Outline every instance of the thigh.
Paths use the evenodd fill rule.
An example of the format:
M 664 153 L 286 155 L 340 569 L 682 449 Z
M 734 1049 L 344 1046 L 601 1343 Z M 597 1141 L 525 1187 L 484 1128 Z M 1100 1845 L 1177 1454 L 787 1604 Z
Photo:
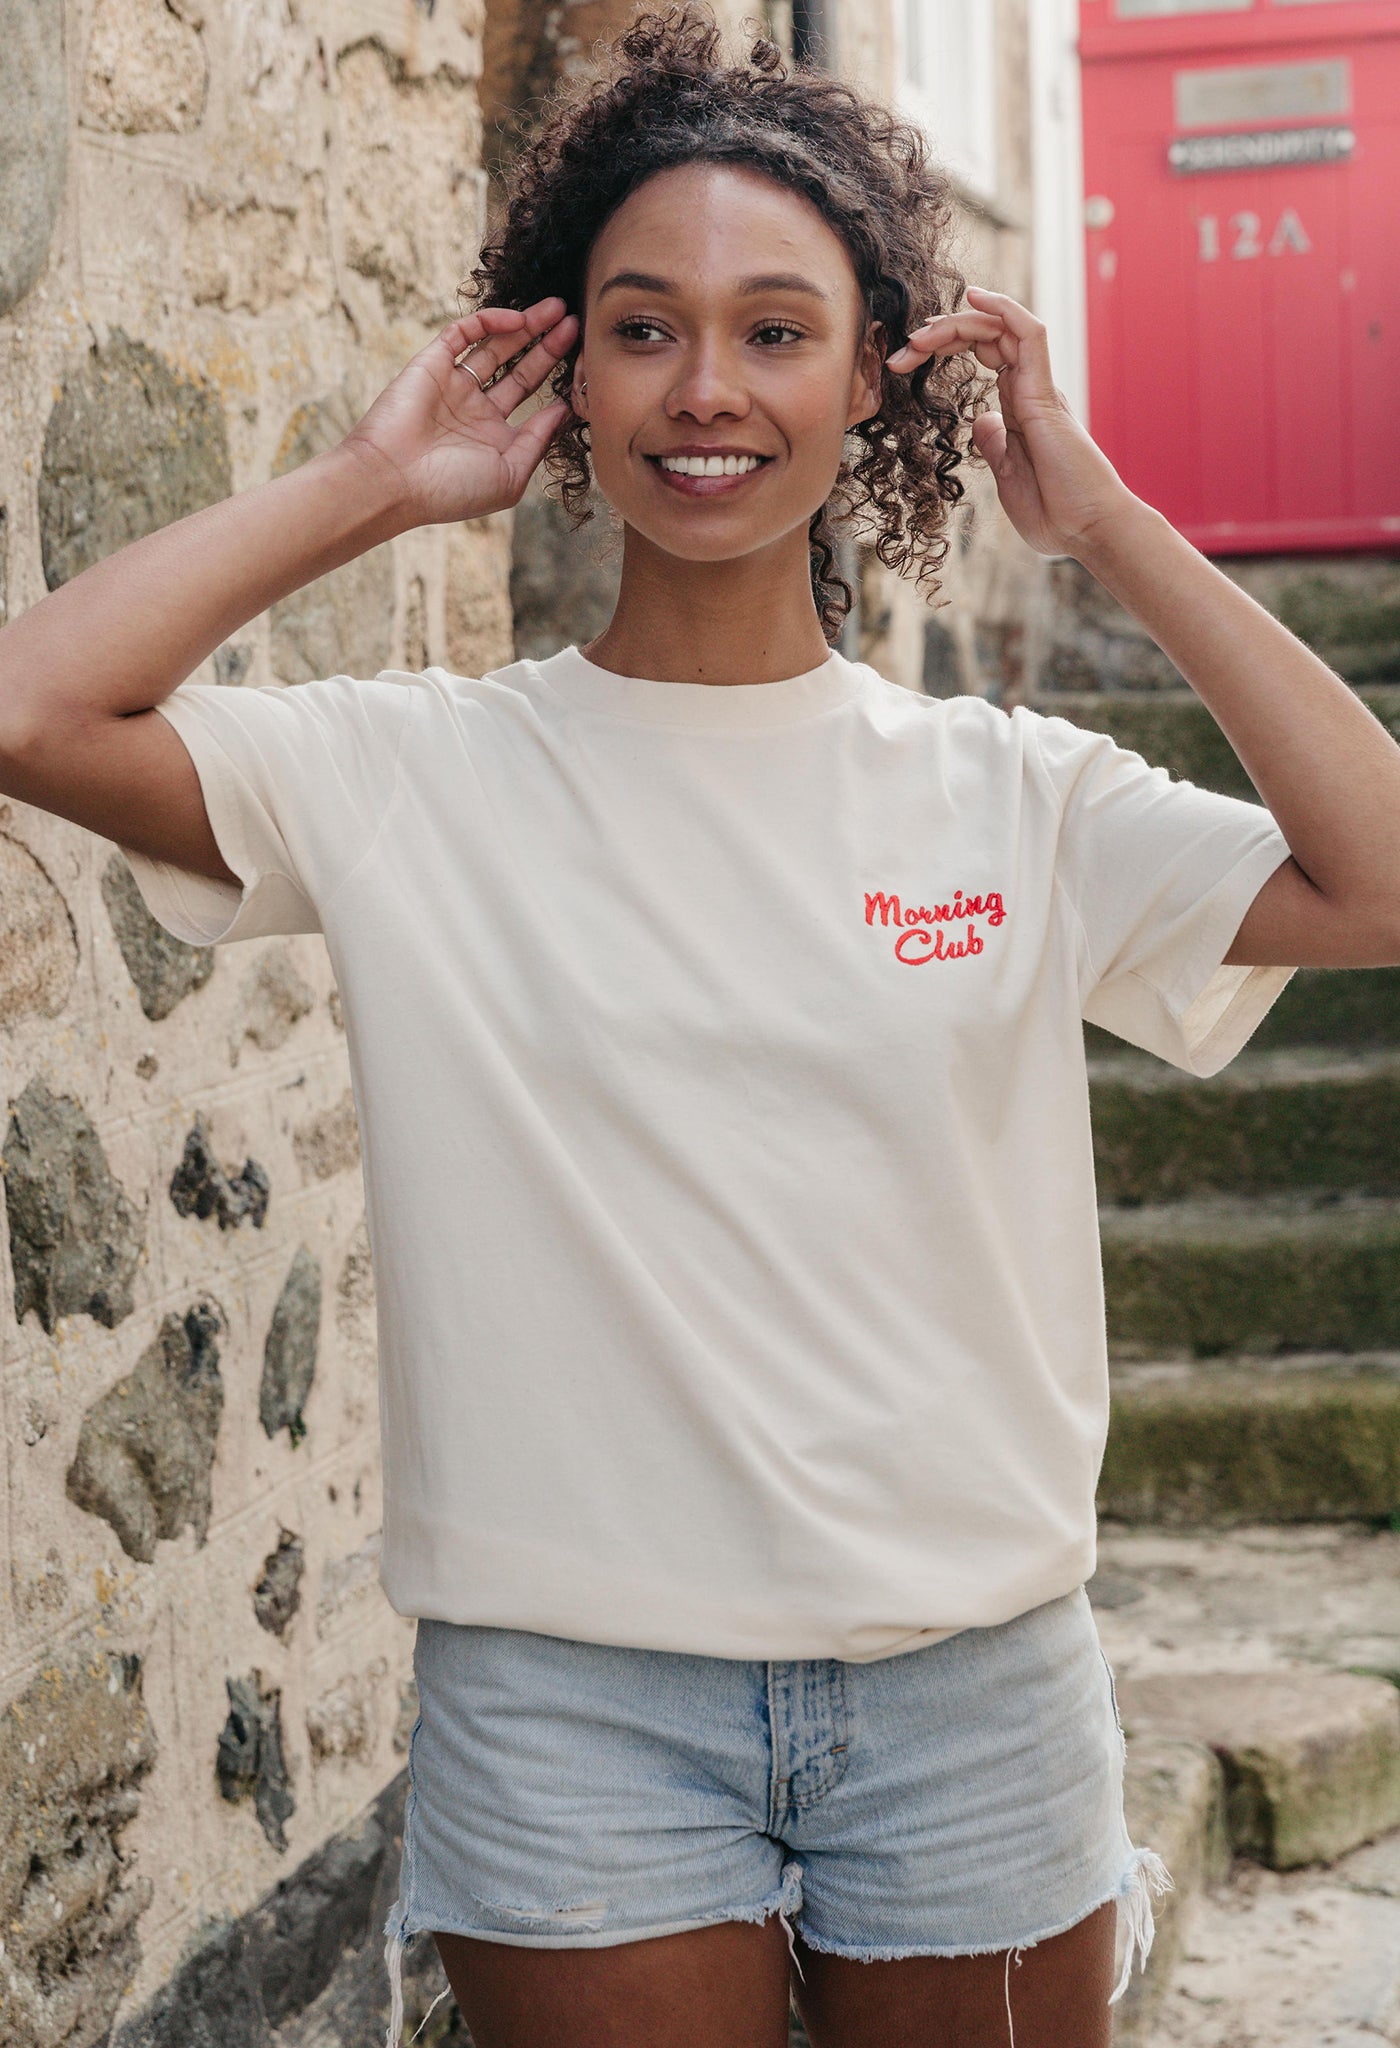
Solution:
M 1110 1901 L 1069 1930 L 1022 1951 L 953 1957 L 924 1956 L 869 1964 L 814 1950 L 797 1942 L 802 1978 L 796 1986 L 796 2000 L 813 2048 L 991 2048 L 1109 2048 L 1113 2021 L 1108 2001 L 1113 1982 L 1117 1908 Z
M 447 1976 L 476 2048 L 700 2048 L 785 2048 L 788 2036 L 790 1950 L 782 1922 L 776 1916 L 760 1924 L 727 1922 L 672 1935 L 600 1948 L 532 1948 L 443 1933 L 434 1936 Z

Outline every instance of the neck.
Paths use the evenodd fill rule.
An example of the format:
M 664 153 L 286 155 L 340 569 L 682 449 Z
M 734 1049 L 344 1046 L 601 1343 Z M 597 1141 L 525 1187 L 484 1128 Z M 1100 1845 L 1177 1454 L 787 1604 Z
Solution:
M 663 551 L 629 526 L 624 528 L 624 556 L 617 606 L 605 631 L 580 651 L 597 665 L 620 674 L 667 681 L 722 685 L 770 682 L 805 673 L 823 664 L 829 653 L 812 596 L 806 525 L 747 555 L 720 561 L 689 561 Z

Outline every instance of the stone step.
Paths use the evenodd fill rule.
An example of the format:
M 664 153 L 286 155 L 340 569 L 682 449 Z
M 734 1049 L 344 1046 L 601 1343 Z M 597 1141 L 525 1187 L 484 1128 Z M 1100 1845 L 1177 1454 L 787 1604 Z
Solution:
M 1102 1207 L 1100 1217 L 1110 1354 L 1120 1360 L 1204 1357 L 1238 1352 L 1258 1356 L 1300 1351 L 1400 1350 L 1400 1201 L 1353 1195 L 1331 1197 L 1281 1194 L 1247 1199 L 1218 1195 L 1171 1203 Z
M 1208 1886 L 1225 1881 L 1232 1860 L 1225 1822 L 1224 1771 L 1214 1751 L 1200 1741 L 1145 1735 L 1128 1739 L 1124 1786 L 1124 1810 L 1132 1842 L 1153 1848 L 1166 1864 L 1174 1887 L 1153 1900 L 1154 1940 L 1144 1969 L 1135 1964 L 1126 1992 L 1114 2011 L 1113 2048 L 1149 2048 L 1153 2030 L 1184 1950 L 1198 1902 Z
M 1245 1673 L 1206 1672 L 1123 1678 L 1118 1683 L 1119 1710 L 1128 1739 L 1144 1736 L 1206 1743 L 1220 1759 L 1224 1770 L 1226 1831 L 1233 1851 L 1281 1870 L 1332 1860 L 1400 1825 L 1400 1693 L 1384 1679 L 1351 1673 L 1286 1671 Z
M 1117 1053 L 1088 1060 L 1096 1174 L 1100 1198 L 1107 1203 L 1163 1203 L 1215 1192 L 1252 1196 L 1304 1190 L 1400 1196 L 1400 1051 L 1342 1051 L 1321 1047 L 1259 1051 L 1247 1047 L 1218 1075 L 1202 1079 L 1121 1043 Z
M 1116 1365 L 1111 1376 L 1111 1416 L 1098 1494 L 1099 1513 L 1117 1520 L 1181 1528 L 1388 1519 L 1400 1511 L 1400 1353 L 1351 1355 L 1303 1354 L 1274 1360 L 1244 1359 Z

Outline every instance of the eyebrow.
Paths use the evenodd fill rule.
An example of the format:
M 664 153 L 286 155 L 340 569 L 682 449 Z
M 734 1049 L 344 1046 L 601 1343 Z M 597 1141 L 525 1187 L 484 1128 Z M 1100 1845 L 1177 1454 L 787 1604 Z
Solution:
M 754 295 L 762 293 L 786 291 L 803 293 L 823 301 L 828 301 L 829 294 L 817 284 L 798 273 L 768 273 L 749 276 L 740 281 L 736 289 L 740 295 Z M 629 270 L 614 273 L 601 287 L 597 295 L 599 300 L 611 289 L 629 288 L 669 296 L 679 296 L 680 287 L 671 280 L 652 274 Z

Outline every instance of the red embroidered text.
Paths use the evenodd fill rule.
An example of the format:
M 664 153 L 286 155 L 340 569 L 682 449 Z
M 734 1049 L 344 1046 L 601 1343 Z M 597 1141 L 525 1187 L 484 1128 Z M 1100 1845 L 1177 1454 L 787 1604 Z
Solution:
M 879 924 L 900 930 L 893 952 L 903 964 L 924 964 L 933 960 L 952 960 L 982 953 L 985 943 L 970 920 L 980 915 L 990 926 L 999 926 L 1007 914 L 1000 892 L 965 897 L 960 888 L 950 903 L 902 906 L 899 896 L 881 891 L 865 893 L 865 917 L 868 925 Z M 950 939 L 942 929 L 930 932 L 930 927 L 955 920 L 967 920 L 966 928 L 960 939 Z

